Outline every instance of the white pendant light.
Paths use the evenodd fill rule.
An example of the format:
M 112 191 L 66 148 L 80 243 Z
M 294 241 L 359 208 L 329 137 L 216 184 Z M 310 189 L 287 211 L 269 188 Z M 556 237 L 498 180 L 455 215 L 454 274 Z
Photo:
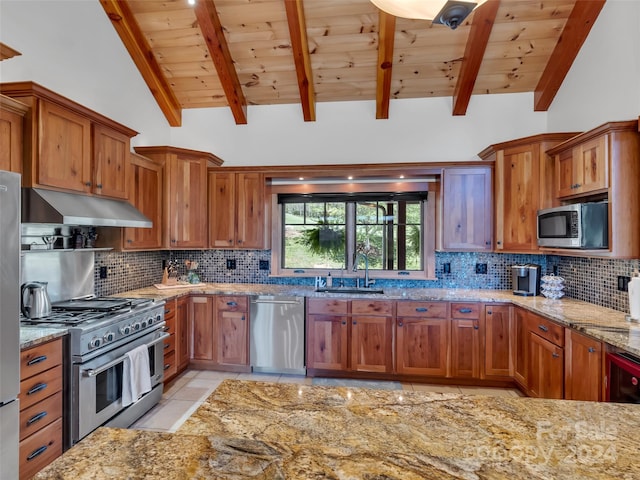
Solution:
M 454 29 L 467 17 L 472 10 L 483 3 L 488 0 L 463 1 L 449 0 L 370 0 L 374 5 L 385 12 L 398 17 L 413 19 L 421 19 L 432 20 L 436 23 L 444 24 Z

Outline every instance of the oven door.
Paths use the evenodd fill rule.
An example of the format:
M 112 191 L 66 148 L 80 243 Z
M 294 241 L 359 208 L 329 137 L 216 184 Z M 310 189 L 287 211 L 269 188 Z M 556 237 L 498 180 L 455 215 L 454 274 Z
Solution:
M 640 403 L 640 362 L 635 358 L 625 354 L 614 354 L 608 353 L 606 357 L 607 381 L 607 401 L 621 403 Z
M 72 435 L 74 444 L 96 428 L 102 425 L 125 408 L 122 404 L 122 385 L 123 363 L 127 352 L 140 345 L 147 345 L 149 352 L 149 362 L 152 388 L 162 382 L 164 377 L 163 358 L 163 340 L 170 335 L 159 329 L 148 333 L 128 343 L 86 362 L 73 364 L 73 379 L 74 383 L 72 403 Z

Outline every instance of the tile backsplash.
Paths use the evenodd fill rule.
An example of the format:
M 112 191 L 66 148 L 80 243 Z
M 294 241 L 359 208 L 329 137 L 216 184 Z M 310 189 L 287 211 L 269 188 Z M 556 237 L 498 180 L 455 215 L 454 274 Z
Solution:
M 436 256 L 436 274 L 439 280 L 429 281 L 379 279 L 375 285 L 382 287 L 415 288 L 473 288 L 511 290 L 511 266 L 515 264 L 536 263 L 541 265 L 543 274 L 552 272 L 555 266 L 566 282 L 566 296 L 622 311 L 628 311 L 628 293 L 617 291 L 617 279 L 619 275 L 630 276 L 634 270 L 640 270 L 640 260 L 619 260 L 554 256 L 466 252 L 462 253 L 438 252 Z M 218 283 L 256 283 L 313 285 L 314 278 L 286 277 L 269 278 L 271 254 L 269 250 L 195 250 L 189 251 L 133 252 L 97 252 L 95 259 L 95 295 L 109 295 L 148 286 L 161 281 L 163 261 L 174 260 L 179 264 L 178 275 L 186 275 L 184 260 L 191 260 L 200 263 L 197 272 L 202 281 Z M 476 273 L 476 264 L 487 264 L 487 274 Z M 100 278 L 100 267 L 107 267 L 107 279 Z M 449 267 L 449 273 L 444 273 L 446 263 Z M 349 280 L 348 285 L 354 282 Z

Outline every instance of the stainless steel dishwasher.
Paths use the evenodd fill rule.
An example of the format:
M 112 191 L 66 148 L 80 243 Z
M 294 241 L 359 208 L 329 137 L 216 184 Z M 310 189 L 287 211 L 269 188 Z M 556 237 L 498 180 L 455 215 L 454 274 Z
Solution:
M 250 363 L 254 372 L 294 374 L 306 374 L 305 361 L 305 340 L 304 297 L 261 295 L 250 297 Z

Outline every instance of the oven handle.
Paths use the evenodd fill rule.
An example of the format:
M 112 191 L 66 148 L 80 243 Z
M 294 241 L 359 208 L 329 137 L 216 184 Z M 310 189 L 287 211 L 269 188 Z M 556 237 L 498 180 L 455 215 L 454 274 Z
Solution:
M 124 361 L 127 355 L 122 355 L 122 356 L 96 369 L 88 369 L 83 371 L 84 375 L 88 377 L 94 377 L 118 364 Z M 163 333 L 160 337 L 151 342 L 145 345 L 149 348 L 171 336 L 167 333 Z

